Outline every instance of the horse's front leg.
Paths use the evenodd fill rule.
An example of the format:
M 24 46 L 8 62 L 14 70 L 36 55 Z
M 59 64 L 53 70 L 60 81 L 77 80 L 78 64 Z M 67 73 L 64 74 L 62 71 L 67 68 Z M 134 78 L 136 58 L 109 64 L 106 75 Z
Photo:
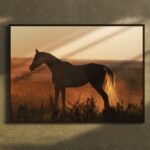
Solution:
M 62 87 L 61 89 L 62 101 L 63 107 L 62 110 L 64 114 L 65 112 L 65 87 Z
M 58 109 L 58 100 L 60 89 L 60 87 L 59 89 L 56 85 L 55 88 L 55 112 L 57 115 Z

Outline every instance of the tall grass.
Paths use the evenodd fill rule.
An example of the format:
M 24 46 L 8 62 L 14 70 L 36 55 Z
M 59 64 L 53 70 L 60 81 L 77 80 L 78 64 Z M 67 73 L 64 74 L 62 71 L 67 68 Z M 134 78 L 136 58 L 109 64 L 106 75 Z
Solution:
M 93 98 L 88 98 L 85 103 L 80 103 L 79 99 L 73 104 L 70 103 L 65 113 L 60 112 L 56 115 L 54 115 L 54 100 L 50 96 L 49 103 L 49 104 L 45 106 L 46 105 L 41 104 L 40 108 L 34 108 L 31 103 L 18 104 L 17 110 L 15 111 L 12 110 L 11 115 L 11 121 L 14 122 L 24 122 L 28 123 L 33 122 L 72 122 L 81 123 L 90 122 L 88 123 L 95 122 L 112 122 L 117 123 L 117 122 L 121 123 L 125 122 L 128 123 L 133 122 L 131 123 L 143 122 L 144 120 L 144 115 L 143 102 L 142 100 L 141 106 L 133 105 L 134 104 L 129 104 L 125 107 L 122 103 L 118 103 L 116 107 L 111 107 L 109 111 L 102 110 L 104 111 L 100 112 L 99 112 L 97 107 Z M 12 104 L 12 107 L 15 107 L 15 104 Z

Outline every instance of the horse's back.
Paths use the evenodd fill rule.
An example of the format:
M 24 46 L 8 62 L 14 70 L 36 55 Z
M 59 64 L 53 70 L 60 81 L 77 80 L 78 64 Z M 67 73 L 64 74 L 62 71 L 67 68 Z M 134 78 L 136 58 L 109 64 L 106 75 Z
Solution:
M 92 63 L 88 63 L 90 64 L 80 65 L 75 65 L 71 66 L 75 69 L 73 69 L 73 72 L 75 76 L 79 76 L 83 77 L 82 76 L 86 77 L 88 81 L 97 79 L 101 79 L 102 80 L 105 76 L 106 72 L 106 68 L 108 68 L 107 66 L 100 64 Z
M 71 63 L 65 62 L 61 62 L 63 63 L 58 64 L 55 69 L 56 70 L 54 74 L 53 79 L 55 83 L 61 86 L 71 87 L 76 86 L 80 86 L 88 82 L 88 77 L 85 71 L 84 67 L 70 64 Z
M 93 63 L 82 65 L 73 65 L 67 62 L 63 62 L 57 65 L 56 64 L 55 70 L 56 68 L 53 78 L 54 83 L 60 86 L 72 87 L 76 86 L 80 86 L 89 82 L 92 82 L 103 81 L 105 74 L 105 66 L 103 65 Z
M 85 67 L 86 73 L 88 77 L 90 82 L 94 82 L 95 80 L 95 82 L 99 81 L 103 81 L 106 73 L 106 68 L 108 68 L 104 65 L 92 63 L 85 65 Z

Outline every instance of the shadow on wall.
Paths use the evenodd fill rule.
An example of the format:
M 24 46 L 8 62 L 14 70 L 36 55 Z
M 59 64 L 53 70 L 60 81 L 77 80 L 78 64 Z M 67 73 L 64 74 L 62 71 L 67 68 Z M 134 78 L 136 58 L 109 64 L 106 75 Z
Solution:
M 150 1 L 146 0 L 139 1 L 139 0 L 130 1 L 130 0 L 123 1 L 117 0 L 113 3 L 112 4 L 112 0 L 107 0 L 107 3 L 105 0 L 101 0 L 89 1 L 85 0 L 79 1 L 81 0 L 72 1 L 74 0 L 69 0 L 67 1 L 63 0 L 61 4 L 57 1 L 52 1 L 42 0 L 44 1 L 38 3 L 36 0 L 31 1 L 29 0 L 24 1 L 20 2 L 19 0 L 16 0 L 12 2 L 11 0 L 7 0 L 7 2 L 5 1 L 1 2 L 0 14 L 0 18 L 6 16 L 11 16 L 12 18 L 12 22 L 15 23 L 99 23 L 112 23 L 118 20 L 127 18 L 142 17 L 143 19 L 147 19 L 150 17 L 149 15 L 150 11 L 149 7 L 150 5 Z M 22 9 L 22 8 L 26 8 L 27 9 Z M 40 11 L 43 10 L 45 11 Z
M 149 138 L 150 140 L 150 130 L 149 125 L 150 127 L 150 123 L 149 121 L 145 124 L 112 124 L 102 125 L 101 127 L 97 127 L 97 128 L 84 134 L 77 136 L 65 141 L 59 142 L 55 144 L 49 145 L 42 145 L 38 144 L 34 145 L 30 144 L 22 144 L 24 143 L 16 144 L 0 145 L 1 148 L 7 150 L 26 150 L 26 149 L 30 150 L 34 149 L 35 150 L 61 150 L 59 149 L 72 150 L 80 149 L 84 150 L 91 149 L 98 150 L 102 149 L 104 150 L 113 149 L 118 150 L 123 149 L 121 150 L 134 149 L 139 150 L 143 149 L 147 150 L 150 149 Z M 146 105 L 146 110 L 150 110 L 150 105 L 148 105 L 147 107 Z M 47 137 L 45 138 L 49 138 L 50 141 L 52 137 Z M 67 128 L 66 131 L 67 133 Z
M 38 4 L 36 0 L 32 1 L 28 0 L 20 2 L 19 0 L 12 1 L 8 0 L 1 2 L 0 13 L 0 18 L 6 16 L 11 16 L 12 20 L 0 26 L 0 37 L 3 37 L 1 41 L 0 48 L 0 57 L 1 65 L 8 64 L 8 53 L 9 51 L 8 46 L 8 42 L 9 36 L 7 36 L 8 30 L 6 27 L 7 23 L 22 23 L 28 24 L 49 23 L 97 23 L 101 24 L 108 23 L 114 23 L 115 21 L 127 18 L 136 18 L 140 17 L 144 20 L 148 20 L 150 17 L 150 0 L 141 0 L 143 1 L 135 0 L 134 1 L 128 0 L 124 1 L 116 0 L 114 4 L 111 0 L 100 0 L 90 1 L 84 0 L 82 1 L 78 0 L 74 1 L 69 0 L 61 3 L 61 4 L 57 1 L 50 1 L 44 0 Z M 150 121 L 145 124 L 134 125 L 118 125 L 120 124 L 112 125 L 110 124 L 100 128 L 98 128 L 83 135 L 78 136 L 69 140 L 52 145 L 27 145 L 21 144 L 11 145 L 0 145 L 1 149 L 12 150 L 33 150 L 31 149 L 40 150 L 47 150 L 54 149 L 52 150 L 62 149 L 71 150 L 82 149 L 93 149 L 97 150 L 102 149 L 107 150 L 113 148 L 117 150 L 135 149 L 137 150 L 146 149 L 150 149 L 149 141 L 150 137 L 150 131 L 149 127 L 150 125 Z M 4 67 L 0 67 L 0 73 L 4 73 Z M 146 110 L 150 110 L 150 105 L 146 106 Z M 8 68 L 6 71 L 8 75 Z M 25 7 L 27 9 L 21 9 Z M 39 11 L 43 9 L 45 11 Z M 145 119 L 148 121 L 149 118 Z M 121 149 L 120 144 L 122 147 Z

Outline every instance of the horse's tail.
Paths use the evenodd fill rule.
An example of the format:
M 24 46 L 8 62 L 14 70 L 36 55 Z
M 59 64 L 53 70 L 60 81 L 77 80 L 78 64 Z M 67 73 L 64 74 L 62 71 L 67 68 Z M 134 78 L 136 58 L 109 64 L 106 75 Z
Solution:
M 118 100 L 115 89 L 115 77 L 113 72 L 107 67 L 105 67 L 106 74 L 105 77 L 104 81 L 103 86 L 104 91 L 107 93 L 109 100 L 110 105 L 112 106 L 116 106 L 118 102 Z

